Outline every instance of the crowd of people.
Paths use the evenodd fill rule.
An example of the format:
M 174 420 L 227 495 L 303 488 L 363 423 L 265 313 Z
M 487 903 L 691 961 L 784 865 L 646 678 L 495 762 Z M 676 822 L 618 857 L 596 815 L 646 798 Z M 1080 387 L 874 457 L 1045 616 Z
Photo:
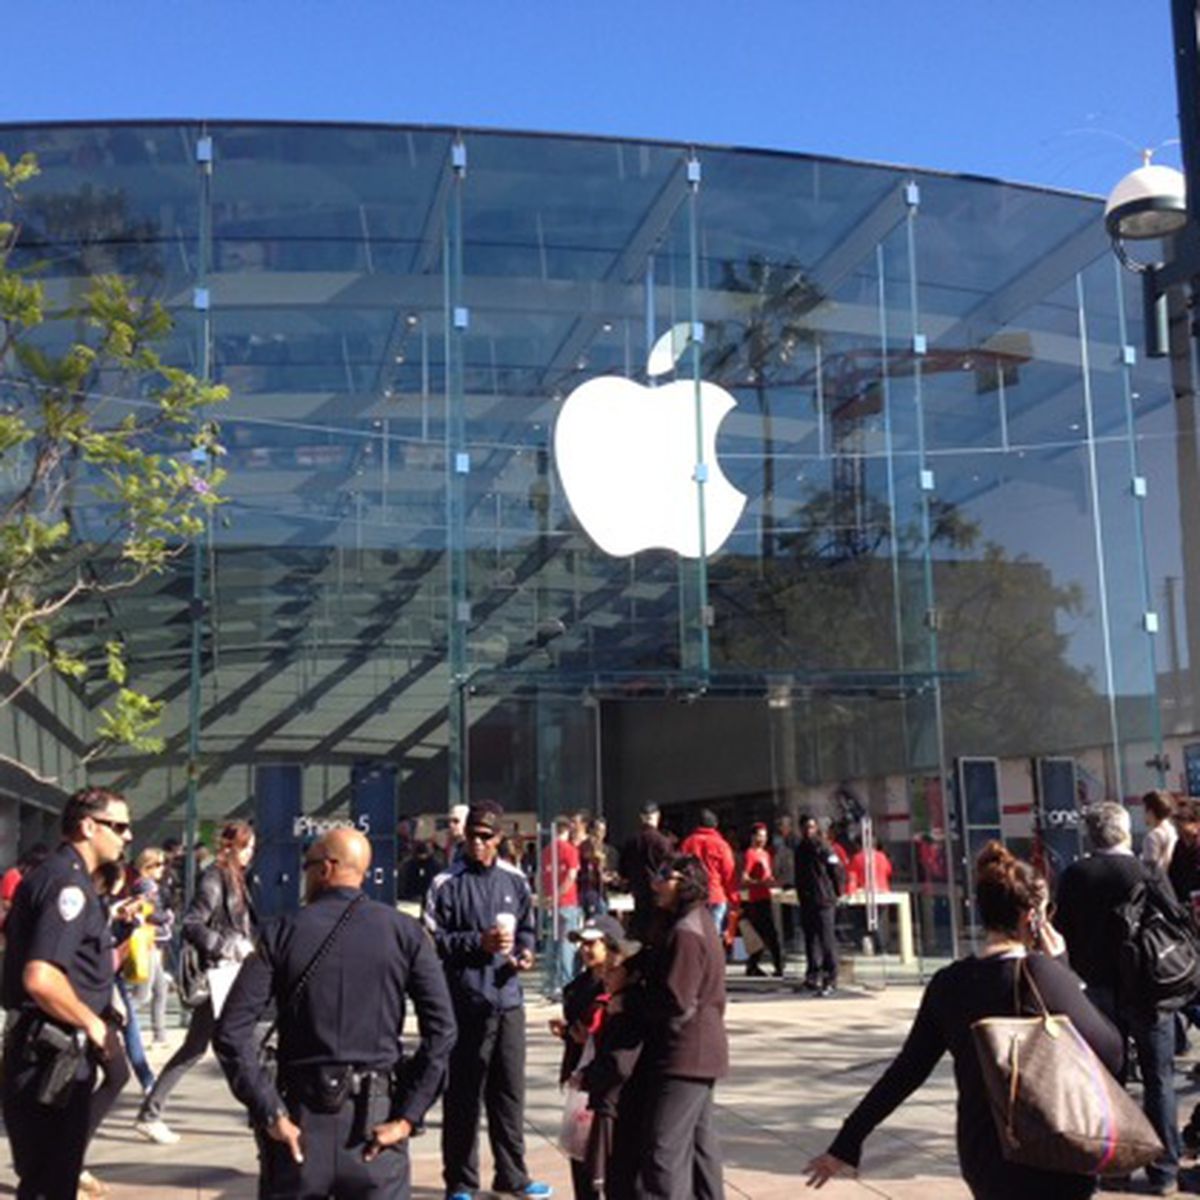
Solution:
M 804 985 L 823 995 L 838 986 L 833 914 L 846 887 L 890 885 L 890 862 L 873 848 L 845 847 L 813 818 L 754 825 L 738 854 L 706 810 L 683 840 L 671 839 L 651 804 L 619 853 L 607 845 L 604 824 L 583 814 L 562 818 L 532 871 L 505 841 L 503 811 L 489 801 L 452 813 L 438 856 L 413 848 L 423 881 L 420 921 L 363 894 L 372 848 L 362 833 L 338 827 L 315 841 L 303 856 L 304 907 L 260 925 L 253 906 L 254 829 L 240 820 L 226 823 L 185 907 L 179 845 L 146 848 L 127 863 L 134 827 L 124 798 L 96 787 L 72 795 L 63 812 L 60 846 L 32 848 L 0 881 L 0 911 L 6 943 L 0 999 L 7 1012 L 2 1103 L 21 1200 L 48 1200 L 106 1190 L 84 1167 L 87 1144 L 133 1075 L 144 1093 L 134 1129 L 161 1146 L 180 1140 L 165 1118 L 169 1095 L 210 1045 L 257 1132 L 263 1197 L 409 1195 L 408 1141 L 442 1097 L 441 1147 L 446 1200 L 472 1200 L 482 1189 L 478 1133 L 486 1113 L 495 1193 L 536 1198 L 552 1191 L 529 1173 L 524 1139 L 527 1032 L 523 981 L 535 964 L 537 899 L 553 916 L 550 975 L 563 1007 L 549 1028 L 562 1041 L 563 1133 L 577 1199 L 709 1200 L 725 1195 L 713 1092 L 730 1067 L 725 1011 L 730 936 L 740 924 L 758 935 L 746 972 L 783 974 L 788 927 L 777 927 L 773 893 L 787 881 L 795 888 L 806 963 Z M 1136 856 L 1128 808 L 1103 802 L 1085 814 L 1091 853 L 1064 869 L 1055 886 L 997 842 L 984 847 L 974 870 L 981 945 L 933 976 L 901 1052 L 807 1169 L 812 1187 L 857 1169 L 866 1138 L 951 1054 L 958 1088 L 958 1151 L 963 1178 L 978 1200 L 1091 1196 L 1097 1175 L 1012 1160 L 997 1125 L 973 1035 L 981 1021 L 1048 1010 L 1069 1021 L 1100 1064 L 1121 1082 L 1137 1073 L 1145 1115 L 1158 1143 L 1140 1188 L 1160 1196 L 1178 1192 L 1184 1143 L 1200 1140 L 1200 1114 L 1181 1131 L 1173 1074 L 1189 1021 L 1200 1021 L 1200 953 L 1191 905 L 1200 894 L 1200 812 L 1162 791 L 1144 797 L 1147 833 Z M 1129 945 L 1150 912 L 1193 956 L 1165 982 L 1150 964 L 1131 976 Z M 154 1042 L 166 1040 L 166 994 L 172 985 L 191 1012 L 185 1040 L 156 1077 L 147 1062 L 137 1009 L 147 1004 Z M 618 885 L 632 898 L 622 920 L 608 910 Z M 417 1020 L 402 1043 L 406 1010 Z

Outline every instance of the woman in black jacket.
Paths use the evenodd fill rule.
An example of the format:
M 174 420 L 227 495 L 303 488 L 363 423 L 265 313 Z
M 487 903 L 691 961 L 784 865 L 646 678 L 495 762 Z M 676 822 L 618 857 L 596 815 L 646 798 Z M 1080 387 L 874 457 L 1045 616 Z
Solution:
M 182 936 L 200 950 L 205 970 L 238 964 L 251 952 L 254 917 L 245 873 L 253 857 L 255 842 L 254 830 L 245 822 L 234 821 L 223 827 L 215 863 L 200 875 L 192 901 L 182 920 Z M 165 1146 L 178 1142 L 180 1136 L 162 1120 L 165 1101 L 184 1074 L 202 1058 L 210 1043 L 217 1016 L 211 996 L 192 1012 L 185 1040 L 158 1076 L 157 1082 L 142 1104 L 134 1128 L 148 1140 Z
M 722 942 L 708 908 L 707 870 L 697 857 L 681 854 L 662 866 L 653 884 L 656 903 L 665 923 L 646 963 L 644 996 L 645 1042 L 632 1081 L 633 1094 L 645 1100 L 639 1200 L 724 1200 L 720 1145 L 712 1115 L 715 1082 L 728 1074 L 729 1056 L 725 1023 L 725 956 Z
M 952 1053 L 958 1094 L 957 1141 L 961 1173 L 976 1200 L 1080 1200 L 1095 1193 L 1094 1177 L 1041 1170 L 1009 1162 L 1003 1157 L 970 1029 L 981 1017 L 1013 1015 L 1015 976 L 1024 962 L 1049 1011 L 1066 1015 L 1109 1070 L 1116 1073 L 1124 1050 L 1120 1034 L 1084 996 L 1082 982 L 1058 959 L 1066 946 L 1046 918 L 1047 889 L 1044 879 L 1028 864 L 1020 861 L 995 841 L 981 852 L 976 869 L 976 898 L 986 937 L 980 952 L 945 967 L 930 980 L 913 1026 L 897 1058 L 845 1122 L 828 1150 L 808 1163 L 809 1186 L 821 1187 L 832 1176 L 855 1173 L 865 1138 L 926 1080 L 946 1050 Z M 1025 988 L 1021 1000 L 1030 1016 L 1040 1011 Z

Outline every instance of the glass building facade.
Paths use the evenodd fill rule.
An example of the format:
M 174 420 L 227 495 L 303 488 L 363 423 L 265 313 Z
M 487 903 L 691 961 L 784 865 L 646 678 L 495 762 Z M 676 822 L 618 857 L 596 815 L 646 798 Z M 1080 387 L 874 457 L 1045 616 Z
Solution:
M 371 780 L 404 819 L 484 796 L 541 818 L 579 808 L 605 812 L 618 839 L 649 799 L 683 832 L 705 805 L 734 833 L 781 812 L 870 817 L 903 885 L 921 896 L 919 934 L 930 951 L 954 935 L 968 846 L 997 831 L 1021 850 L 1067 854 L 1079 803 L 1165 784 L 1186 790 L 1194 750 L 1200 777 L 1200 588 L 1196 417 L 1187 335 L 1169 360 L 1143 358 L 1138 285 L 1112 257 L 1095 198 L 900 168 L 746 150 L 424 127 L 161 123 L 3 127 L 0 150 L 38 154 L 19 253 L 60 297 L 97 271 L 127 274 L 174 315 L 168 359 L 231 389 L 221 412 L 229 497 L 198 553 L 150 585 L 77 615 L 73 636 L 124 639 L 135 685 L 168 702 L 163 755 L 108 750 L 88 763 L 87 778 L 126 789 L 148 838 L 229 814 L 349 819 Z M 630 381 L 590 462 L 616 510 L 632 505 L 634 542 L 658 505 L 656 462 L 689 459 L 684 499 L 699 557 L 652 545 L 620 557 L 601 550 L 572 507 L 556 459 L 555 422 L 578 387 L 602 379 Z M 104 682 L 42 679 L 4 714 L 0 747 L 58 780 L 35 788 L 7 772 L 0 831 L 8 848 L 43 825 L 59 791 L 78 784 Z M 720 473 L 746 498 L 730 534 L 715 546 L 709 521 Z M 642 423 L 636 403 L 663 404 L 663 387 L 686 399 L 666 425 Z M 730 396 L 727 416 L 700 401 L 707 388 Z

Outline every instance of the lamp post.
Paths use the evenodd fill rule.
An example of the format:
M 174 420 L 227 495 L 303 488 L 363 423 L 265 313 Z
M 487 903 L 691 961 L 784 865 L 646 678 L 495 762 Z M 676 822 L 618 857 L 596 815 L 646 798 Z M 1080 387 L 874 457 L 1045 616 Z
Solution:
M 1105 224 L 1121 264 L 1142 275 L 1146 349 L 1149 358 L 1168 355 L 1168 294 L 1172 288 L 1186 288 L 1190 307 L 1200 301 L 1200 90 L 1197 77 L 1200 66 L 1200 0 L 1172 0 L 1172 27 L 1183 171 L 1150 163 L 1149 151 L 1142 166 L 1121 180 L 1109 196 L 1105 210 Z M 1129 254 L 1128 242 L 1160 240 L 1166 242 L 1167 261 L 1144 263 Z M 1195 318 L 1190 322 L 1193 335 L 1200 333 Z

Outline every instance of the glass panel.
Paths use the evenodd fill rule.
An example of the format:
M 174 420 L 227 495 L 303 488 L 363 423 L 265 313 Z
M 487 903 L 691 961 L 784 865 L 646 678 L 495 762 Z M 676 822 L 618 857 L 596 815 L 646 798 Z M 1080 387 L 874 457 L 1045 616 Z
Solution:
M 464 219 L 464 288 L 471 328 L 464 342 L 466 426 L 471 465 L 466 502 L 472 672 L 537 680 L 551 675 L 567 688 L 598 670 L 610 673 L 679 667 L 678 584 L 675 555 L 654 548 L 627 556 L 602 549 L 588 532 L 635 486 L 629 461 L 637 431 L 628 429 L 592 493 L 578 488 L 573 506 L 553 451 L 557 421 L 570 403 L 584 437 L 577 455 L 601 457 L 613 410 L 622 409 L 635 419 L 651 344 L 685 316 L 688 268 L 682 155 L 672 150 L 607 143 L 504 136 L 469 141 L 469 180 Z M 606 378 L 624 391 L 604 391 Z

